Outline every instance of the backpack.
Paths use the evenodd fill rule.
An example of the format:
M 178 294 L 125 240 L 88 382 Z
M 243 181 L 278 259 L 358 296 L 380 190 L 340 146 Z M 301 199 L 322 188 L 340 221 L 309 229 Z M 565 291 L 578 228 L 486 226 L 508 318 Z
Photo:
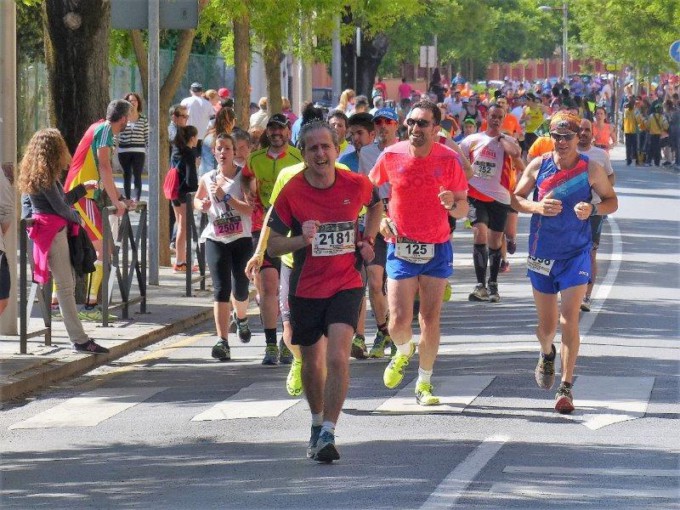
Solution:
M 174 165 L 167 173 L 163 185 L 163 189 L 165 198 L 169 200 L 177 200 L 179 197 L 179 186 L 180 182 L 179 173 L 176 167 Z

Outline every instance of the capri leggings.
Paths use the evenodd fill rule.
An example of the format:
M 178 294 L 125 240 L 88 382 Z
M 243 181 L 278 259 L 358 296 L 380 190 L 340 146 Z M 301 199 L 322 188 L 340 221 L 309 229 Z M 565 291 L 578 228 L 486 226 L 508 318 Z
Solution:
M 229 302 L 232 289 L 235 300 L 240 301 L 248 300 L 249 290 L 249 280 L 245 273 L 246 265 L 253 253 L 252 240 L 249 236 L 229 243 L 216 242 L 210 239 L 206 239 L 206 259 L 213 282 L 214 296 L 214 302 Z

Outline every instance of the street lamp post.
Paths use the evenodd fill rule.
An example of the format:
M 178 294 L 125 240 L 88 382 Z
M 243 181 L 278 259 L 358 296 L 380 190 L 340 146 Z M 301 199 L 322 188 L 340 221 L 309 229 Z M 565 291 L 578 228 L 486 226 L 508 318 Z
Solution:
M 562 10 L 562 24 L 563 22 L 562 31 L 562 80 L 566 83 L 568 79 L 568 56 L 567 52 L 568 30 L 568 4 L 565 0 L 561 8 L 552 7 L 543 5 L 538 7 L 539 11 L 545 12 L 557 10 Z

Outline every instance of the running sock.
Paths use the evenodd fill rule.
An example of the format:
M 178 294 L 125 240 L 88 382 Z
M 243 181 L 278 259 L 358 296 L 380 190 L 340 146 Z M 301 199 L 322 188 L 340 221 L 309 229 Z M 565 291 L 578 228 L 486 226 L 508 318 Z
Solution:
M 556 349 L 554 352 L 551 348 L 551 353 L 548 355 L 547 355 L 541 351 L 541 355 L 545 360 L 549 361 L 553 361 L 556 357 Z
M 489 282 L 497 282 L 498 275 L 500 270 L 500 266 L 502 259 L 501 248 L 497 249 L 489 249 L 489 254 L 488 258 L 489 262 Z
M 266 328 L 264 331 L 265 335 L 266 345 L 277 345 L 277 329 L 275 328 Z
M 563 387 L 569 389 L 571 389 L 573 385 L 574 384 L 569 382 L 563 381 L 561 383 L 562 388 Z
M 312 425 L 315 426 L 321 426 L 323 423 L 323 413 L 312 413 Z
M 378 330 L 385 335 L 386 335 L 390 334 L 388 333 L 387 322 L 386 322 L 382 324 L 378 324 L 377 327 Z
M 431 378 L 433 371 L 431 370 L 425 370 L 419 367 L 418 372 L 418 383 L 423 383 L 430 384 Z
M 322 426 L 322 430 L 327 430 L 330 432 L 334 434 L 335 428 L 335 423 L 330 421 L 323 421 Z
M 473 248 L 473 259 L 477 281 L 483 285 L 485 285 L 486 279 L 486 274 L 489 256 L 487 245 L 483 244 L 475 244 Z
M 90 279 L 88 287 L 88 295 L 87 302 L 90 304 L 96 304 L 98 301 L 99 288 L 103 279 L 103 263 L 100 261 L 96 261 L 94 265 L 95 265 L 95 271 L 90 274 Z
M 411 354 L 410 339 L 406 342 L 402 344 L 396 345 L 399 352 L 402 354 L 407 356 Z

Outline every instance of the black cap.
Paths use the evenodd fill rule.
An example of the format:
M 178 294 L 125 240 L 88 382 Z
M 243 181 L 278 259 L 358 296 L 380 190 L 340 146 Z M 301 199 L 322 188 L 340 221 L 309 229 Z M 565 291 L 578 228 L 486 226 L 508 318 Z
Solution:
M 198 92 L 203 90 L 203 88 L 202 84 L 198 82 L 195 82 L 191 84 L 190 89 L 191 91 Z
M 288 127 L 289 125 L 288 119 L 285 115 L 281 113 L 277 113 L 270 117 L 267 123 L 268 128 L 270 124 L 275 124 L 279 125 L 283 127 Z

